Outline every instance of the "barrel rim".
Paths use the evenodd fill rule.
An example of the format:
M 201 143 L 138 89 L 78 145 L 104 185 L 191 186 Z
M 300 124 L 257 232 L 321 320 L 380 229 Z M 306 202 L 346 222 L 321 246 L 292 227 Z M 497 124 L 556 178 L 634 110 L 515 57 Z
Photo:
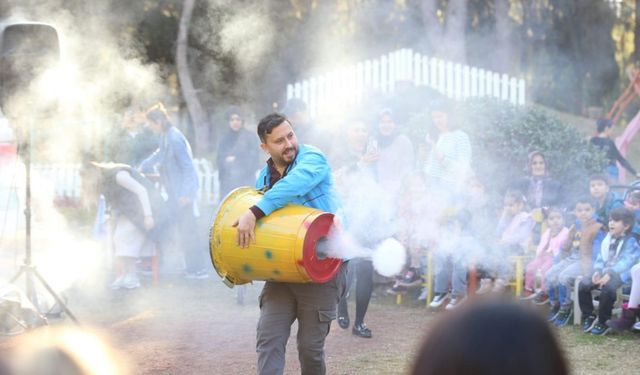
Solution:
M 213 239 L 214 231 L 216 228 L 216 224 L 218 221 L 218 216 L 221 210 L 231 197 L 240 193 L 249 190 L 254 191 L 260 194 L 263 194 L 261 190 L 253 188 L 249 186 L 244 186 L 233 189 L 229 192 L 225 196 L 220 202 L 214 213 L 213 217 L 213 221 L 211 224 L 209 232 L 209 253 L 213 267 L 216 272 L 221 278 L 225 285 L 231 288 L 236 285 L 241 285 L 247 283 L 238 283 L 238 281 L 231 278 L 226 274 L 223 274 L 216 265 L 214 254 L 214 243 Z

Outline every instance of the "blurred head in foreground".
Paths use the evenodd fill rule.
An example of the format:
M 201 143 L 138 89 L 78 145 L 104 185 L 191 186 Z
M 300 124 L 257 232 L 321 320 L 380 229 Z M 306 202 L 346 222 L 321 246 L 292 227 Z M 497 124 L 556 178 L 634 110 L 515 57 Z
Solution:
M 121 356 L 117 355 L 114 351 L 97 336 L 85 330 L 66 328 L 55 328 L 43 327 L 21 338 L 10 356 L 3 358 L 8 366 L 5 370 L 8 374 L 23 375 L 52 375 L 56 374 L 75 375 L 112 375 L 129 373 Z
M 412 372 L 413 375 L 505 375 L 509 374 L 530 375 L 538 374 L 555 375 L 568 375 L 567 365 L 559 345 L 545 320 L 535 310 L 510 302 L 492 300 L 469 303 L 434 321 L 434 325 L 418 353 Z

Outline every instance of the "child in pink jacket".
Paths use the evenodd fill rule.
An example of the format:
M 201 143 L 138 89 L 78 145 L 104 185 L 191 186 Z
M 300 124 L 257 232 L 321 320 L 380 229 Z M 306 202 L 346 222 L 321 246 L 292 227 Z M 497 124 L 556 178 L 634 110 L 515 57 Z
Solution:
M 545 212 L 546 219 L 548 227 L 542 235 L 536 251 L 536 257 L 526 266 L 524 290 L 522 299 L 534 299 L 537 295 L 534 291 L 534 286 L 536 273 L 540 271 L 543 276 L 552 265 L 569 237 L 569 230 L 565 225 L 563 213 L 560 209 L 552 207 Z M 544 281 L 544 276 L 541 283 L 541 290 L 545 290 Z

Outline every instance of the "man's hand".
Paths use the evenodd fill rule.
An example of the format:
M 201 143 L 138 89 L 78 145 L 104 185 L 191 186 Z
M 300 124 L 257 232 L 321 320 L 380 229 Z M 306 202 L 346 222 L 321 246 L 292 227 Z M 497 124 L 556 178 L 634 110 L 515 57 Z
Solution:
M 247 210 L 232 226 L 237 228 L 237 245 L 243 248 L 249 247 L 251 243 L 255 243 L 255 233 L 254 231 L 256 222 L 256 218 L 251 210 Z
M 595 272 L 592 277 L 592 283 L 595 284 L 600 284 L 601 276 L 599 272 Z

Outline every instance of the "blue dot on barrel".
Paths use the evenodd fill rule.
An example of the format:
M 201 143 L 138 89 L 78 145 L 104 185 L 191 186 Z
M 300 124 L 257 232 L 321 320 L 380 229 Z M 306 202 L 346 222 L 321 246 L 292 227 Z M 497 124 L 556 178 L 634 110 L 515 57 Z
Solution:
M 246 273 L 251 273 L 252 271 L 252 267 L 248 264 L 244 264 L 242 267 L 243 271 Z
M 273 274 L 278 275 L 280 275 L 281 272 L 279 271 L 281 270 L 275 269 L 273 270 Z
M 271 259 L 273 258 L 273 254 L 271 250 L 267 249 L 264 254 L 267 259 Z

